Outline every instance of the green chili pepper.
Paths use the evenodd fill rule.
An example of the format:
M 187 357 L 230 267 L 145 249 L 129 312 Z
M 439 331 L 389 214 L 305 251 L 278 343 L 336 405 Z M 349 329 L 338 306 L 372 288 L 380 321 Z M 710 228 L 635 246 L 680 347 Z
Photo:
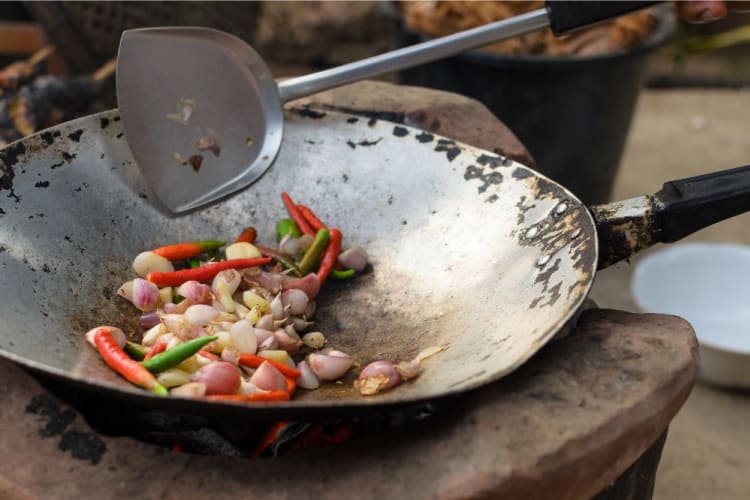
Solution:
M 346 280 L 352 278 L 357 272 L 353 269 L 344 269 L 342 270 L 332 269 L 330 273 L 330 277 L 334 279 L 341 280 Z
M 176 346 L 141 362 L 141 364 L 151 372 L 156 373 L 172 368 L 196 353 L 209 343 L 217 339 L 217 335 L 197 338 Z
M 290 217 L 285 219 L 281 219 L 277 224 L 276 229 L 279 239 L 283 239 L 285 236 L 290 235 L 295 238 L 299 238 L 301 234 L 300 230 L 296 223 Z
M 200 261 L 197 259 L 193 258 L 188 260 L 188 267 L 192 269 L 195 268 L 200 267 Z
M 324 228 L 317 231 L 312 245 L 308 248 L 298 266 L 298 268 L 302 276 L 307 275 L 317 264 L 326 247 L 330 234 L 327 229 Z
M 123 349 L 132 358 L 141 361 L 145 356 L 148 350 L 143 346 L 131 341 L 127 341 Z

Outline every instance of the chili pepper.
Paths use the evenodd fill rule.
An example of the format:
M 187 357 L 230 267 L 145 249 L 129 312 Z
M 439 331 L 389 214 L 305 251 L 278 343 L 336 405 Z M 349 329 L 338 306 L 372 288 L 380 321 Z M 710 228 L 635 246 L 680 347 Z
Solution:
M 144 358 L 148 351 L 146 348 L 141 345 L 131 341 L 127 341 L 124 347 L 124 351 L 132 358 L 139 361 Z
M 287 387 L 286 392 L 291 396 L 292 396 L 296 388 L 296 383 L 294 378 L 292 377 L 288 377 L 287 375 L 286 379 L 287 383 Z
M 287 424 L 284 420 L 279 422 L 275 423 L 270 427 L 268 429 L 258 443 L 252 455 L 254 458 L 258 458 L 262 454 L 264 450 L 271 446 L 278 436 L 281 431 Z
M 187 242 L 174 244 L 157 248 L 151 251 L 171 261 L 187 259 L 219 248 L 225 244 L 225 242 L 216 240 L 201 240 L 203 241 Z
M 158 382 L 154 376 L 144 367 L 138 362 L 130 358 L 127 354 L 116 342 L 106 327 L 100 327 L 93 334 L 94 343 L 98 351 L 107 365 L 132 383 L 151 391 L 158 395 L 164 396 L 168 395 L 168 390 Z
M 255 354 L 247 353 L 241 353 L 239 357 L 239 363 L 252 368 L 257 368 L 264 362 L 268 362 L 282 373 L 285 377 L 297 378 L 301 376 L 301 372 L 299 370 L 292 368 L 285 364 L 278 361 L 260 356 Z
M 251 244 L 255 242 L 257 235 L 257 230 L 251 226 L 244 229 L 237 238 L 234 242 L 246 242 Z
M 277 223 L 276 230 L 279 240 L 283 239 L 285 236 L 290 235 L 295 238 L 299 238 L 301 235 L 300 231 L 296 223 L 292 219 L 286 218 L 282 219 Z
M 217 395 L 205 396 L 207 399 L 225 401 L 250 402 L 262 402 L 285 401 L 290 401 L 290 394 L 285 390 L 278 390 L 276 391 L 262 392 L 250 394 L 239 394 Z
M 355 269 L 345 269 L 341 270 L 333 268 L 331 271 L 329 276 L 334 279 L 339 280 L 346 280 L 352 278 L 356 273 Z
M 173 367 L 179 364 L 203 348 L 204 346 L 219 338 L 216 336 L 207 336 L 205 337 L 199 337 L 173 347 L 160 353 L 149 359 L 142 360 L 141 365 L 151 372 L 157 373 Z
M 205 282 L 211 280 L 221 271 L 228 269 L 240 269 L 259 266 L 269 263 L 271 260 L 270 256 L 261 258 L 249 258 L 228 260 L 210 263 L 200 267 L 192 269 L 184 269 L 172 272 L 152 272 L 147 275 L 147 280 L 150 281 L 160 287 L 171 286 L 178 286 L 187 281 L 193 280 L 201 282 Z
M 148 360 L 152 358 L 156 355 L 161 353 L 165 351 L 167 347 L 167 342 L 159 341 L 150 348 L 142 360 Z
M 304 276 L 308 274 L 313 269 L 320 259 L 321 256 L 325 250 L 330 237 L 330 232 L 326 229 L 321 229 L 316 234 L 313 242 L 309 248 L 307 249 L 298 266 L 300 273 Z
M 321 284 L 326 280 L 334 265 L 341 250 L 342 240 L 342 234 L 338 229 L 332 228 L 330 231 L 330 240 L 329 240 L 322 258 L 318 271 L 318 277 Z
M 192 269 L 200 267 L 200 262 L 198 259 L 192 258 L 190 260 L 189 258 L 187 262 L 188 264 L 188 268 L 190 268 Z
M 314 236 L 316 233 L 300 213 L 290 196 L 286 192 L 282 192 L 281 195 L 287 210 L 290 216 L 294 221 L 302 233 Z
M 302 205 L 297 205 L 297 208 L 303 217 L 309 224 L 313 229 L 317 231 L 321 229 L 329 229 L 315 214 L 309 207 Z
M 301 277 L 299 270 L 295 264 L 290 260 L 286 257 L 277 251 L 273 249 L 259 245 L 256 245 L 256 247 L 263 255 L 268 256 L 273 258 L 280 263 L 284 267 L 292 271 L 292 273 L 299 277 Z

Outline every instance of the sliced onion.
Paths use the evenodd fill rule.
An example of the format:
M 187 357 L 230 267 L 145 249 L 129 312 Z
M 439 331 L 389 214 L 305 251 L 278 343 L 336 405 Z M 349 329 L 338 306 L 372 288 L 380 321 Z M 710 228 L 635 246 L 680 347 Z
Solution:
M 159 289 L 155 284 L 140 278 L 135 278 L 132 283 L 132 294 L 133 298 L 132 302 L 134 306 L 143 312 L 155 310 L 159 301 Z
M 188 299 L 184 299 L 177 304 L 171 303 L 165 303 L 163 307 L 165 313 L 170 314 L 184 314 L 188 307 L 192 305 L 192 302 Z
M 127 341 L 127 337 L 124 332 L 120 329 L 116 327 L 108 326 L 98 326 L 88 331 L 85 335 L 86 340 L 93 346 L 96 348 L 95 340 L 94 339 L 94 335 L 97 331 L 101 329 L 105 329 L 112 336 L 115 341 L 120 347 L 124 347 Z
M 268 392 L 259 388 L 249 381 L 243 380 L 237 392 L 239 394 L 254 394 Z
M 265 360 L 256 370 L 254 374 L 250 378 L 250 382 L 260 389 L 269 391 L 282 390 L 286 390 L 286 379 L 284 375 L 270 363 Z
M 271 331 L 275 329 L 275 326 L 272 314 L 266 314 L 259 319 L 255 326 L 256 328 Z
M 291 323 L 295 330 L 296 331 L 301 332 L 305 330 L 315 323 L 314 322 L 308 321 L 302 318 L 296 316 L 289 318 Z
M 410 361 L 404 362 L 400 362 L 395 365 L 395 369 L 399 372 L 404 379 L 407 380 L 415 377 L 419 374 L 421 367 L 420 359 L 418 357 Z
M 220 356 L 222 360 L 236 365 L 238 364 L 240 353 L 236 348 L 230 346 L 223 349 Z
M 306 333 L 302 338 L 302 342 L 307 346 L 314 349 L 321 349 L 325 344 L 325 338 L 323 334 L 318 331 L 313 332 Z
M 346 268 L 353 269 L 359 272 L 362 272 L 368 264 L 369 257 L 366 251 L 361 246 L 353 246 L 348 248 L 339 254 L 337 260 L 339 264 Z
M 261 252 L 252 244 L 248 242 L 238 242 L 227 246 L 225 249 L 225 255 L 228 260 L 244 258 L 258 258 L 262 257 Z
M 234 365 L 228 362 L 220 361 L 205 365 L 190 377 L 190 381 L 195 382 L 200 382 L 206 385 L 206 395 L 223 394 L 234 394 L 239 389 L 241 382 L 241 377 L 240 370 Z
M 191 325 L 204 326 L 219 317 L 219 311 L 214 307 L 202 304 L 197 304 L 189 306 L 184 314 L 185 321 Z
M 271 302 L 270 305 L 270 310 L 274 320 L 278 320 L 285 319 L 286 315 L 284 309 L 280 294 L 277 294 Z
M 184 298 L 189 300 L 194 304 L 211 304 L 211 289 L 208 285 L 192 280 L 191 280 L 184 283 L 177 288 L 177 293 Z
M 158 313 L 154 310 L 155 311 L 144 312 L 140 317 L 139 322 L 142 327 L 149 329 L 159 324 L 160 320 Z
M 211 287 L 211 289 L 217 301 L 221 303 L 225 311 L 230 312 L 234 312 L 234 302 L 233 295 L 239 286 L 241 281 L 241 275 L 237 270 L 231 269 L 220 271 L 214 278 Z
M 290 333 L 283 329 L 278 329 L 273 332 L 273 334 L 278 343 L 278 348 L 285 351 L 290 354 L 293 354 L 299 351 L 299 350 L 302 345 L 302 341 L 296 335 L 296 333 L 293 337 Z
M 150 272 L 173 272 L 174 268 L 171 262 L 167 259 L 153 252 L 148 251 L 140 253 L 136 256 L 132 264 L 134 271 L 142 278 L 146 278 Z
M 321 283 L 316 273 L 310 273 L 302 278 L 291 278 L 284 283 L 284 287 L 287 289 L 297 289 L 301 290 L 312 300 L 317 296 L 320 290 Z
M 260 344 L 265 341 L 269 338 L 273 338 L 273 331 L 261 328 L 257 326 L 254 329 L 256 336 L 257 343 Z
M 305 292 L 299 289 L 288 289 L 281 293 L 281 302 L 290 315 L 299 315 L 304 314 L 305 311 L 309 302 L 309 298 Z
M 304 389 L 313 390 L 319 388 L 320 384 L 319 380 L 312 370 L 308 362 L 304 360 L 298 363 L 296 368 L 300 371 L 301 375 L 296 380 L 296 386 Z
M 266 350 L 274 350 L 278 348 L 279 344 L 277 339 L 273 334 L 258 344 L 258 352 Z
M 369 364 L 363 369 L 354 385 L 362 395 L 373 395 L 377 393 L 400 384 L 404 379 L 392 362 L 384 360 L 379 360 Z
M 133 301 L 133 281 L 131 280 L 122 284 L 117 290 L 116 294 L 121 297 L 132 303 Z
M 319 353 L 311 353 L 308 359 L 309 364 L 312 370 L 319 379 L 329 381 L 338 379 L 348 371 L 352 364 L 352 357 L 338 351 L 332 351 L 327 354 Z
M 233 324 L 229 330 L 233 346 L 242 353 L 246 353 L 255 354 L 257 347 L 257 337 L 254 328 L 251 323 L 246 320 L 239 320 Z
M 170 394 L 176 396 L 190 398 L 196 398 L 203 397 L 206 393 L 206 384 L 198 382 L 188 382 L 188 383 L 174 388 L 170 390 Z

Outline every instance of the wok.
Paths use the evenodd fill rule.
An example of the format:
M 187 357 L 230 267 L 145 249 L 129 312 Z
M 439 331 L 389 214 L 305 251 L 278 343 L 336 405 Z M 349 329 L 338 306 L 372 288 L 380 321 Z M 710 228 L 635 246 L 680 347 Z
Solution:
M 749 208 L 750 169 L 746 168 L 666 184 L 660 193 L 589 209 L 563 187 L 519 163 L 449 139 L 391 122 L 305 108 L 285 111 L 287 128 L 277 162 L 252 188 L 183 216 L 173 216 L 151 196 L 135 165 L 116 109 L 69 122 L 9 145 L 1 151 L 0 229 L 0 355 L 31 369 L 125 401 L 181 413 L 239 416 L 246 419 L 308 419 L 320 416 L 365 413 L 394 406 L 435 400 L 495 381 L 519 366 L 561 330 L 585 301 L 597 269 L 658 241 L 669 241 Z M 361 366 L 374 359 L 408 360 L 426 347 L 447 345 L 449 349 L 426 360 L 419 378 L 374 397 L 362 397 L 351 387 L 358 370 L 352 370 L 342 384 L 330 383 L 291 402 L 245 405 L 153 396 L 119 378 L 84 341 L 84 332 L 99 324 L 113 324 L 133 333 L 139 329 L 132 306 L 114 295 L 118 285 L 132 277 L 131 260 L 140 251 L 172 242 L 211 238 L 233 238 L 244 226 L 255 225 L 259 242 L 274 242 L 273 223 L 284 215 L 281 190 L 314 207 L 321 218 L 341 228 L 346 243 L 363 245 L 371 255 L 372 270 L 352 281 L 327 284 L 319 299 L 318 326 L 334 347 L 351 354 Z M 192 171 L 175 165 L 174 183 Z

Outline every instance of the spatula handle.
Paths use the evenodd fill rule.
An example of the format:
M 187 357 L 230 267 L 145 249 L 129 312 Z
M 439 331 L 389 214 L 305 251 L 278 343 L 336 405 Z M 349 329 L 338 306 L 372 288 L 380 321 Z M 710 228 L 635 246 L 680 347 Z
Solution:
M 412 67 L 461 53 L 476 48 L 541 29 L 554 24 L 553 29 L 556 34 L 560 34 L 621 15 L 657 3 L 653 1 L 550 1 L 545 8 L 454 34 L 396 50 L 359 61 L 300 77 L 288 79 L 278 83 L 278 90 L 281 101 L 285 102 L 353 82 Z
M 550 22 L 550 27 L 554 34 L 561 35 L 593 24 L 620 16 L 661 2 L 651 0 L 641 1 L 551 1 L 547 0 L 546 5 Z

